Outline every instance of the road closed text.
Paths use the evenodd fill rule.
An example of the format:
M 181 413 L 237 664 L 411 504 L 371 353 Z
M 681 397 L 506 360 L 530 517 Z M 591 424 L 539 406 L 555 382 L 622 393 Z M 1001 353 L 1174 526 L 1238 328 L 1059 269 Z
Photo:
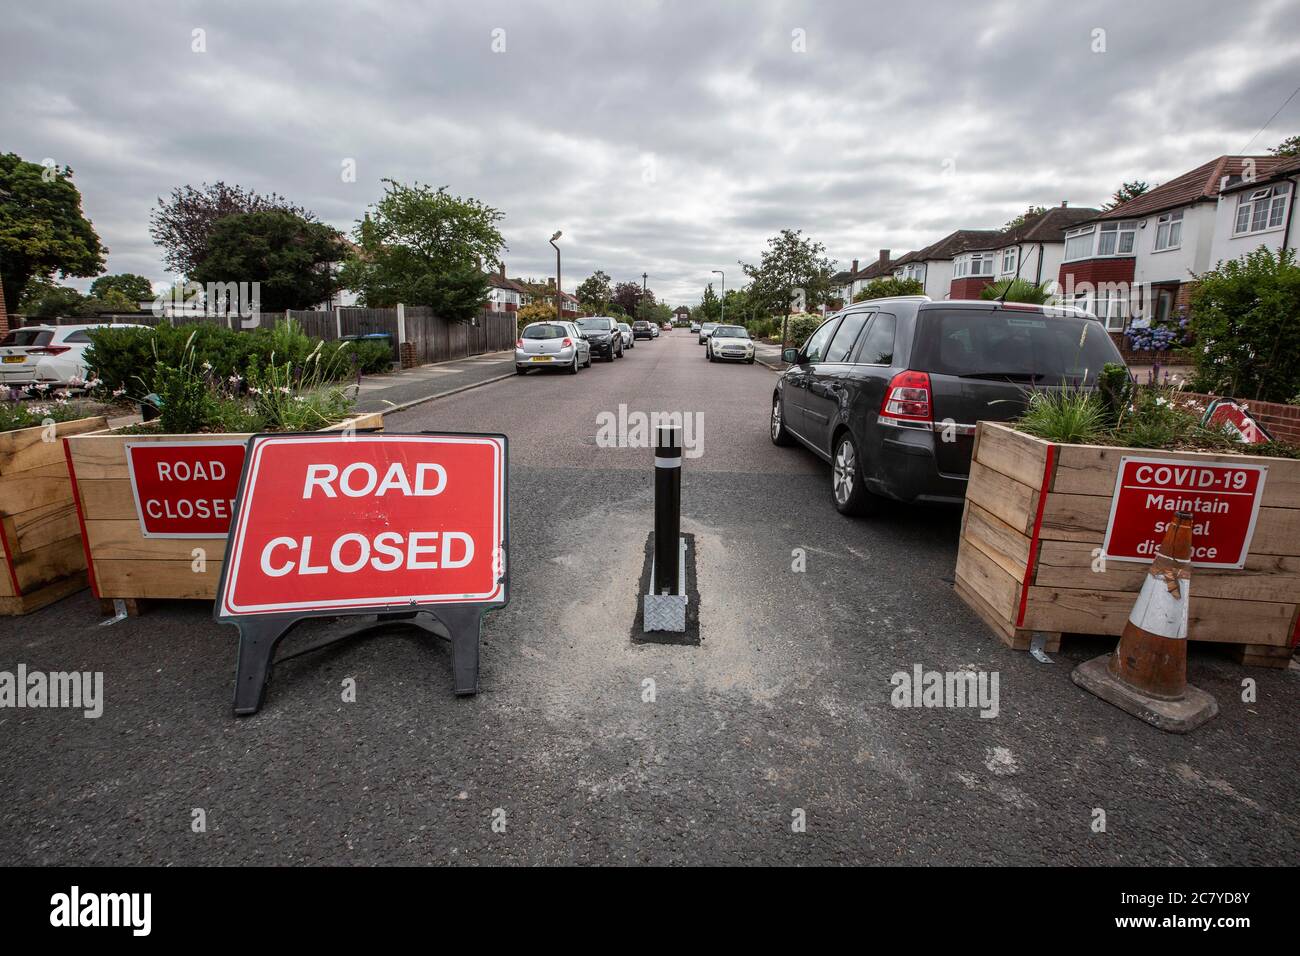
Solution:
M 349 438 L 260 437 L 254 439 L 231 539 L 231 580 L 225 588 L 224 609 L 233 614 L 287 610 L 477 600 L 500 593 L 504 558 L 504 439 L 475 436 L 371 435 Z

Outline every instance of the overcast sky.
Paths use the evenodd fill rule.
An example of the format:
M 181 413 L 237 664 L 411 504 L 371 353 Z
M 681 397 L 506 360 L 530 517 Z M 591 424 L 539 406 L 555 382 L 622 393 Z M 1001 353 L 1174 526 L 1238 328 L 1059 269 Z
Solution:
M 508 273 L 539 278 L 555 274 L 548 236 L 562 228 L 566 289 L 601 267 L 617 281 L 649 275 L 649 286 L 671 305 L 697 302 L 712 269 L 726 269 L 729 285 L 741 280 L 737 260 L 756 261 L 768 237 L 788 226 L 814 236 L 843 267 L 890 247 L 896 256 L 957 228 L 996 228 L 1030 204 L 1099 205 L 1126 178 L 1159 183 L 1222 153 L 1257 152 L 1300 130 L 1300 95 L 1256 138 L 1257 132 L 1300 83 L 1300 2 L 1039 2 L 778 3 L 608 0 L 518 4 L 476 0 L 364 3 L 170 2 L 7 3 L 0 43 L 0 150 L 72 166 L 89 217 L 109 249 L 108 270 L 168 279 L 146 229 L 151 205 L 178 184 L 223 181 L 283 194 L 345 231 L 379 195 L 381 177 L 440 185 L 502 209 Z M 356 182 L 343 181 L 347 160 L 355 160 Z M 198 29 L 207 51 L 193 52 Z

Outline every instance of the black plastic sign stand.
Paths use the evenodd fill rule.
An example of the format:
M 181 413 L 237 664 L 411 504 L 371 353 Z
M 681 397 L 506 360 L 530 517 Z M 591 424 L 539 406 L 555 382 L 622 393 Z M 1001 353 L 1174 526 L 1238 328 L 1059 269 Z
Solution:
M 280 641 L 300 622 L 309 618 L 367 616 L 373 618 L 349 630 L 281 657 L 281 662 L 393 624 L 407 624 L 421 628 L 450 643 L 454 693 L 459 696 L 476 695 L 479 685 L 479 646 L 482 616 L 486 611 L 506 606 L 509 598 L 509 572 L 508 445 L 506 436 L 497 434 L 434 432 L 406 433 L 422 435 L 500 439 L 504 451 L 502 493 L 504 572 L 497 580 L 503 587 L 501 599 L 490 603 L 387 604 L 356 608 L 230 616 L 222 614 L 230 569 L 235 563 L 229 560 L 234 530 L 238 524 L 255 441 L 259 438 L 331 437 L 327 432 L 258 434 L 250 438 L 236 498 L 214 614 L 218 623 L 235 624 L 239 630 L 234 713 L 240 716 L 255 714 L 261 708 L 276 664 L 275 651 Z M 349 438 L 340 433 L 339 442 Z M 404 433 L 378 433 L 384 436 Z

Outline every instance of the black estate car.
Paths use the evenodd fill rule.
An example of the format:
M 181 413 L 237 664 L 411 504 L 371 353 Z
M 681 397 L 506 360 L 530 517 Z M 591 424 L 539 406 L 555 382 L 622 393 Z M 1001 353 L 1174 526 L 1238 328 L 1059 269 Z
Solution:
M 1101 322 L 1077 309 L 987 301 L 936 301 L 920 296 L 865 301 L 827 319 L 800 348 L 784 351 L 789 366 L 778 382 L 772 398 L 770 436 L 777 446 L 801 442 L 832 465 L 832 494 L 836 507 L 845 514 L 871 514 L 884 500 L 958 502 L 963 501 L 978 420 L 1009 421 L 1023 412 L 1030 390 L 1093 387 L 1103 364 L 1124 362 Z

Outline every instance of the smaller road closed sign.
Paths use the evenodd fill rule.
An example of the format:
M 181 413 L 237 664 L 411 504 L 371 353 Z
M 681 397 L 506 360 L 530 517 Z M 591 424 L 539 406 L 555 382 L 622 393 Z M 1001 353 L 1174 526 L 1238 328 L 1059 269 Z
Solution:
M 1125 455 L 1120 462 L 1103 548 L 1106 560 L 1152 562 L 1169 523 L 1180 512 L 1190 513 L 1193 519 L 1193 565 L 1202 567 L 1241 568 L 1245 566 L 1263 494 L 1267 464 L 1206 462 Z
M 169 538 L 224 538 L 229 531 L 235 498 L 245 455 L 245 441 L 217 441 L 213 442 L 128 442 L 125 446 L 129 474 L 142 534 L 146 537 Z

